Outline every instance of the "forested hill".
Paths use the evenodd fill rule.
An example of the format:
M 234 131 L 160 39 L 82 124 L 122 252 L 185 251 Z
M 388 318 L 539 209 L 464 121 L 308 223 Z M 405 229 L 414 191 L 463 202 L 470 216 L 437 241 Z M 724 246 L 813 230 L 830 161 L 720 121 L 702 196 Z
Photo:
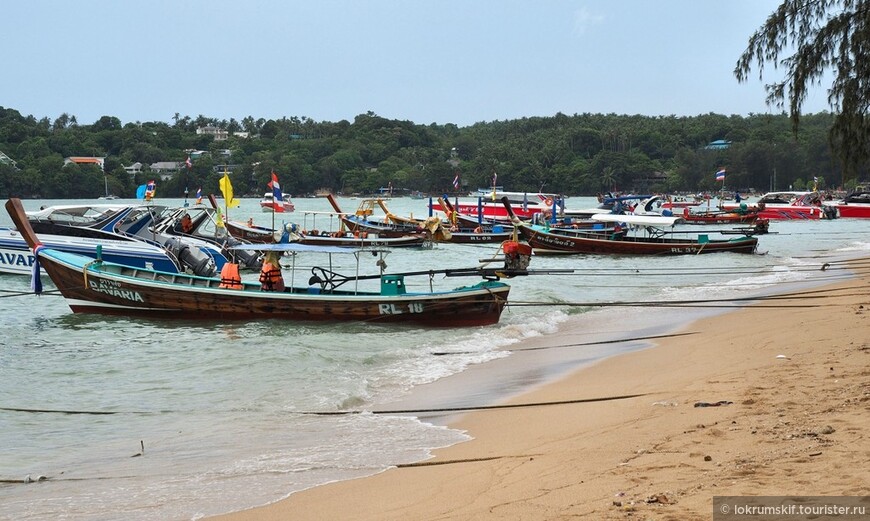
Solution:
M 184 190 L 218 193 L 218 181 L 227 164 L 236 194 L 262 195 L 274 170 L 285 192 L 299 196 L 324 188 L 343 193 L 373 193 L 383 186 L 432 193 L 454 193 L 453 182 L 458 172 L 463 192 L 489 186 L 494 173 L 504 190 L 588 195 L 610 190 L 670 192 L 719 189 L 713 174 L 723 166 L 727 171 L 727 187 L 759 190 L 803 188 L 816 176 L 830 187 L 842 185 L 842 170 L 827 141 L 834 115 L 827 113 L 802 116 L 799 133 L 794 135 L 788 115 L 729 116 L 710 114 L 693 117 L 583 114 L 484 122 L 461 128 L 451 124 L 423 124 L 382 118 L 371 112 L 354 117 L 354 121 L 318 122 L 305 118 L 222 120 L 200 116 L 195 119 L 176 115 L 172 122 L 123 122 L 107 115 L 92 124 L 83 124 L 67 113 L 55 119 L 24 116 L 14 109 L 0 107 L 0 153 L 0 197 L 92 198 L 103 194 L 107 182 L 111 193 L 132 198 L 136 186 L 157 177 L 159 197 L 180 197 Z M 96 165 L 63 164 L 67 156 L 104 156 L 104 172 Z M 163 179 L 149 168 L 159 162 L 180 162 L 178 173 Z M 207 125 L 227 132 L 229 138 L 215 141 L 215 135 L 196 133 Z M 123 168 L 141 162 L 143 171 L 132 175 Z M 720 147 L 708 147 L 714 140 L 727 142 Z M 183 166 L 189 156 L 193 166 Z

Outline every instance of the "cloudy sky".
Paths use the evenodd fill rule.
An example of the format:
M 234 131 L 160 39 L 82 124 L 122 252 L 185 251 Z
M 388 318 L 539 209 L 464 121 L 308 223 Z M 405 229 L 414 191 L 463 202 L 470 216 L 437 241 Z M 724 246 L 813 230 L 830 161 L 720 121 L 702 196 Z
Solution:
M 561 114 L 598 113 L 669 115 L 780 113 L 765 104 L 764 83 L 781 79 L 771 67 L 763 78 L 739 85 L 732 71 L 750 36 L 779 4 L 776 0 L 391 0 L 154 0 L 141 2 L 109 0 L 32 0 L 6 3 L 0 42 L 3 72 L 0 84 L 0 105 L 38 118 L 72 114 L 84 125 L 110 114 L 123 122 L 171 121 L 175 114 L 223 119 L 305 117 L 320 121 L 352 120 L 356 115 L 371 111 L 385 118 L 464 126 L 477 122 Z M 807 114 L 829 109 L 824 86 L 816 88 L 804 108 Z

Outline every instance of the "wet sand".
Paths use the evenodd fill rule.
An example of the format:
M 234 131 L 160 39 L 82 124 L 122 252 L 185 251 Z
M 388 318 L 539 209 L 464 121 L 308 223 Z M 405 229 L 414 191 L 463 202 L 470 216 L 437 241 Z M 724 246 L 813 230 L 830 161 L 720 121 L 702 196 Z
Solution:
M 325 485 L 297 493 L 274 504 L 214 518 L 226 520 L 313 519 L 396 520 L 423 519 L 711 519 L 713 495 L 870 495 L 870 456 L 867 435 L 870 430 L 870 275 L 866 260 L 854 263 L 857 279 L 825 287 L 801 290 L 792 298 L 768 299 L 746 308 L 696 320 L 681 329 L 692 334 L 655 340 L 653 347 L 610 357 L 503 402 L 517 406 L 483 410 L 451 418 L 450 426 L 467 431 L 473 440 L 436 451 L 429 461 L 391 469 L 371 477 Z M 562 333 L 533 340 L 532 345 L 562 345 L 578 341 L 579 334 Z

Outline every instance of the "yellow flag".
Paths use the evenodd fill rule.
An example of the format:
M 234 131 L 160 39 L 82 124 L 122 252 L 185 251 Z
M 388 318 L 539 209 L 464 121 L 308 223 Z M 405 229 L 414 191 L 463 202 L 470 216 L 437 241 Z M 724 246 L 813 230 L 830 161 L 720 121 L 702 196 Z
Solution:
M 224 175 L 219 182 L 219 186 L 225 200 L 225 206 L 228 208 L 232 208 L 236 207 L 240 204 L 239 200 L 234 199 L 233 190 L 230 179 L 227 172 L 225 171 Z

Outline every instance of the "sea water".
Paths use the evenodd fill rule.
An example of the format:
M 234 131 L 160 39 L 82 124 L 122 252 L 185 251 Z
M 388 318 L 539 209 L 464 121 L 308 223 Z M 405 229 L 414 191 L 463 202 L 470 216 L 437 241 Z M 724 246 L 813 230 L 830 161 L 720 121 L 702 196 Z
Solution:
M 659 304 L 680 300 L 707 300 L 726 307 L 737 298 L 760 295 L 788 284 L 820 284 L 842 280 L 847 271 L 820 267 L 870 253 L 870 220 L 772 222 L 772 234 L 760 236 L 759 255 L 725 254 L 667 257 L 558 256 L 533 258 L 531 268 L 574 271 L 512 279 L 511 303 L 496 326 L 460 329 L 436 329 L 368 323 L 312 323 L 265 320 L 239 322 L 150 320 L 73 314 L 45 276 L 45 296 L 30 295 L 30 278 L 0 274 L 0 481 L 0 519 L 190 519 L 262 505 L 319 484 L 377 473 L 391 466 L 427 459 L 433 449 L 468 440 L 467 434 L 446 427 L 448 416 L 429 413 L 377 414 L 410 403 L 418 408 L 471 407 L 490 404 L 601 357 L 650 345 L 640 341 L 595 345 L 596 341 L 663 333 L 687 320 L 722 308 L 668 308 Z M 387 272 L 470 267 L 497 254 L 497 246 L 439 244 L 430 249 L 396 249 L 386 257 Z M 328 228 L 336 221 L 321 213 L 331 210 L 324 199 L 294 199 L 296 213 L 262 214 L 256 199 L 243 199 L 240 207 L 227 210 L 231 219 L 278 227 L 293 222 L 304 228 Z M 582 330 L 587 346 L 543 350 L 512 366 L 510 349 L 521 344 L 547 345 L 563 329 Z M 333 271 L 377 273 L 376 258 L 347 256 L 333 261 Z M 472 285 L 476 280 L 438 277 L 408 281 L 411 291 Z M 427 201 L 398 197 L 387 202 L 394 214 L 426 217 Z M 328 260 L 297 258 L 293 279 L 304 284 L 312 267 Z M 592 198 L 572 198 L 567 206 L 586 209 L 596 203 Z M 71 201 L 24 201 L 27 210 Z M 355 210 L 360 200 L 338 199 L 345 211 Z M 607 303 L 637 303 L 632 307 L 607 307 Z M 12 223 L 4 211 L 0 225 Z

